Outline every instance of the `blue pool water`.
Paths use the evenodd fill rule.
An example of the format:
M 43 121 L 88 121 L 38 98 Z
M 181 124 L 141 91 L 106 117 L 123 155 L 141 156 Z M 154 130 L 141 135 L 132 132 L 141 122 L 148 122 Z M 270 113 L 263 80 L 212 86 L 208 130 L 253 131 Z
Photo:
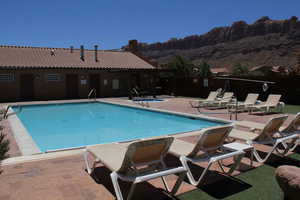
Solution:
M 128 107 L 96 102 L 94 103 L 78 103 L 66 104 L 27 106 L 23 106 L 21 112 L 17 114 L 19 118 L 38 146 L 42 152 L 50 150 L 83 146 L 95 144 L 116 142 L 149 137 L 171 134 L 196 130 L 212 126 L 221 125 L 222 123 L 204 120 L 194 119 L 175 115 L 132 108 Z M 18 110 L 17 107 L 12 109 Z

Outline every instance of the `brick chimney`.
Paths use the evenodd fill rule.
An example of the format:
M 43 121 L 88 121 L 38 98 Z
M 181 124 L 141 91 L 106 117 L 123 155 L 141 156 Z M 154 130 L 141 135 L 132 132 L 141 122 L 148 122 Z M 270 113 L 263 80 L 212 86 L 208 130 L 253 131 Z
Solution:
M 83 62 L 84 60 L 84 47 L 82 44 L 80 47 L 80 58 Z
M 94 50 L 95 48 L 94 52 L 95 62 L 98 62 L 98 45 L 94 45 Z
M 129 40 L 128 45 L 128 51 L 133 52 L 131 53 L 135 53 L 139 50 L 137 48 L 138 46 L 138 41 L 136 40 Z

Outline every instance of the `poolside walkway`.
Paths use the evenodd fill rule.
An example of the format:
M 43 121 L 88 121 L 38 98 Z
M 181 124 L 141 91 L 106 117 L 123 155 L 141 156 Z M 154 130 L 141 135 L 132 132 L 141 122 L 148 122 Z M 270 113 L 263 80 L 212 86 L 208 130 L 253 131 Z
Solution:
M 85 172 L 83 159 L 81 154 L 44 160 L 7 165 L 2 167 L 4 171 L 0 176 L 0 200 L 8 200 L 12 199 L 23 200 L 45 200 L 49 199 L 54 200 L 68 199 L 77 200 L 90 200 L 94 199 L 109 200 L 115 199 L 114 191 L 109 176 L 110 171 L 102 166 L 96 169 L 96 175 L 100 180 L 99 184 L 95 181 Z M 186 98 L 168 98 L 167 101 L 149 103 L 150 108 L 156 108 L 180 112 L 195 114 L 199 114 L 197 110 L 190 107 L 188 103 L 190 99 Z M 137 189 L 133 199 L 168 199 L 168 196 L 157 188 L 164 188 L 160 180 L 154 180 L 149 183 L 140 184 Z M 4 121 L 0 122 L 5 128 L 4 130 L 11 142 L 11 147 L 10 152 L 11 156 L 19 156 L 21 155 L 10 129 L 9 125 L 5 119 Z M 265 122 L 270 118 L 281 114 L 275 114 L 262 116 L 258 115 L 248 115 L 246 112 L 238 115 L 240 121 L 243 119 L 260 122 Z M 128 104 L 135 104 L 123 98 L 107 98 L 100 100 Z M 185 182 L 178 193 L 181 194 L 196 189 L 195 187 Z M 210 173 L 202 184 L 206 184 L 215 181 L 222 176 L 215 176 L 214 173 Z M 204 110 L 204 112 L 210 112 L 209 116 L 229 119 L 229 115 L 224 113 L 222 114 L 216 114 L 215 111 Z M 176 162 L 173 158 L 169 156 L 167 163 L 172 165 Z M 168 180 L 173 183 L 177 177 L 172 175 Z M 195 137 L 183 138 L 188 141 L 193 142 Z M 224 161 L 230 165 L 231 160 Z M 244 159 L 243 162 L 247 163 L 249 159 Z M 215 166 L 211 170 L 219 170 Z M 220 113 L 226 110 L 216 110 Z M 241 172 L 236 170 L 235 175 Z M 128 184 L 124 184 L 123 187 L 128 187 Z M 254 166 L 259 166 L 256 162 Z

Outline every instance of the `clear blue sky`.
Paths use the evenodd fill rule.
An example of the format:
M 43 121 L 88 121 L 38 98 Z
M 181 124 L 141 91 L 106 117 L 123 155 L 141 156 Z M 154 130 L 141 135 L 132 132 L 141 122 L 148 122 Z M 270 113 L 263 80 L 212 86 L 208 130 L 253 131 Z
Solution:
M 268 16 L 273 19 L 286 19 L 296 15 L 300 19 L 300 0 L 211 0 L 207 1 L 201 0 L 2 0 L 0 6 L 0 44 L 7 45 L 43 46 L 56 47 L 69 47 L 71 44 L 78 48 L 82 43 L 87 48 L 93 48 L 94 43 L 100 45 L 100 49 L 108 49 L 119 48 L 123 45 L 127 44 L 128 40 L 133 39 L 148 43 L 161 41 L 162 42 L 174 37 L 178 38 L 193 34 L 202 34 L 207 32 L 214 27 L 231 25 L 234 21 L 243 20 L 248 23 L 252 23 L 259 18 L 263 16 Z

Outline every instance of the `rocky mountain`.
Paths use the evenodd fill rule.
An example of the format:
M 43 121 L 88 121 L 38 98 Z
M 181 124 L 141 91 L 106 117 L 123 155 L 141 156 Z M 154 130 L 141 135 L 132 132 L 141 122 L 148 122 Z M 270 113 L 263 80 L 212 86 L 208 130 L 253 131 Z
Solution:
M 297 56 L 300 51 L 300 22 L 296 16 L 286 20 L 273 20 L 267 17 L 263 17 L 251 24 L 248 24 L 244 21 L 234 22 L 231 26 L 225 27 L 218 27 L 213 29 L 207 33 L 202 35 L 194 35 L 179 39 L 173 38 L 168 41 L 149 44 L 145 43 L 138 43 L 133 47 L 129 45 L 122 48 L 136 48 L 133 50 L 142 54 L 151 60 L 160 64 L 166 63 L 172 59 L 174 55 L 181 55 L 191 60 L 195 63 L 205 61 L 209 63 L 213 67 L 225 67 L 230 68 L 239 63 L 245 66 L 251 67 L 264 64 L 267 65 L 278 65 L 286 67 L 297 67 Z

